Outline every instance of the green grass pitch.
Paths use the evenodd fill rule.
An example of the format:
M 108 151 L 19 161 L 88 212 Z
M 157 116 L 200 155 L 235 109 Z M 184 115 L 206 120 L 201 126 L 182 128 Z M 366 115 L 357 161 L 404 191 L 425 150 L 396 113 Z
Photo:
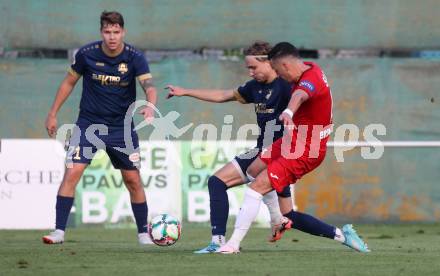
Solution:
M 191 252 L 206 245 L 210 238 L 209 227 L 185 223 L 183 227 L 181 239 L 172 247 L 162 247 L 154 246 L 142 247 L 137 244 L 135 230 L 105 229 L 97 227 L 90 228 L 72 229 L 67 232 L 66 241 L 63 245 L 43 245 L 40 238 L 47 231 L 0 231 L 0 275 L 126 275 L 296 275 L 424 275 L 440 275 L 440 224 L 372 225 L 355 225 L 358 232 L 367 242 L 372 250 L 370 254 L 361 254 L 330 240 L 312 236 L 295 231 L 289 231 L 276 245 L 265 242 L 269 229 L 252 229 L 242 245 L 242 253 L 235 255 L 196 255 Z

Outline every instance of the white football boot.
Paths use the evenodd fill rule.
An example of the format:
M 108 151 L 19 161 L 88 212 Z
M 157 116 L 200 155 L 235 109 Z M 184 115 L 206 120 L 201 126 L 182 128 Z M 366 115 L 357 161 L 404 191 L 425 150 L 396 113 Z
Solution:
M 57 229 L 54 231 L 49 233 L 49 235 L 43 236 L 42 239 L 45 244 L 62 244 L 64 241 L 64 233 L 66 233 L 62 230 Z
M 149 233 L 138 233 L 138 241 L 140 245 L 148 245 L 153 244 L 153 241 L 152 241 L 150 236 Z
M 237 247 L 231 244 L 226 243 L 219 248 L 217 252 L 221 253 L 222 254 L 236 254 L 240 253 L 240 251 L 239 247 Z

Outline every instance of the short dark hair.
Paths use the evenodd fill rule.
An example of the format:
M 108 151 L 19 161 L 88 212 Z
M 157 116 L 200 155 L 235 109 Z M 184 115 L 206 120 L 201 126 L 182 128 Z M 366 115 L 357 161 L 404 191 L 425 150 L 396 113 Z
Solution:
M 265 41 L 255 41 L 253 44 L 244 50 L 244 55 L 256 55 L 254 56 L 263 55 L 268 55 L 268 54 L 272 48 L 270 44 L 271 43 L 269 43 Z
M 268 54 L 268 58 L 271 60 L 278 58 L 289 56 L 292 56 L 298 58 L 299 56 L 299 52 L 297 48 L 295 46 L 288 42 L 280 42 L 274 46 Z
M 105 25 L 110 24 L 118 24 L 122 29 L 124 26 L 124 21 L 123 17 L 119 12 L 115 11 L 103 11 L 100 18 L 101 30 L 102 30 Z

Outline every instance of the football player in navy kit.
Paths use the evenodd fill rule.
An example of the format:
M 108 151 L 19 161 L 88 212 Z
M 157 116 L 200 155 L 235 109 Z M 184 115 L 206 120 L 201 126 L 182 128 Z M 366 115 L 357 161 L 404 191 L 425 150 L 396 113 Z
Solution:
M 71 139 L 67 159 L 68 164 L 61 184 L 58 191 L 56 206 L 56 229 L 48 235 L 43 237 L 43 242 L 50 244 L 64 243 L 64 233 L 67 221 L 74 199 L 75 189 L 84 171 L 92 159 L 97 150 L 102 148 L 107 152 L 114 167 L 120 169 L 123 180 L 130 194 L 131 203 L 138 230 L 138 239 L 140 244 L 151 244 L 147 230 L 147 221 L 148 209 L 139 171 L 139 165 L 140 161 L 138 136 L 134 130 L 131 115 L 129 125 L 124 125 L 124 121 L 128 108 L 136 101 L 136 78 L 147 96 L 148 106 L 142 108 L 141 113 L 149 123 L 154 119 L 154 109 L 157 99 L 157 92 L 154 86 L 147 61 L 142 52 L 124 42 L 125 31 L 124 26 L 124 20 L 121 14 L 115 11 L 109 12 L 103 11 L 100 19 L 102 40 L 85 45 L 78 50 L 69 71 L 59 87 L 53 104 L 48 113 L 45 125 L 50 137 L 55 137 L 57 129 L 57 121 L 56 116 L 61 107 L 72 91 L 79 79 L 83 76 L 83 83 L 79 114 Z M 124 126 L 127 131 L 132 135 L 124 135 Z
M 291 85 L 283 79 L 279 78 L 271 66 L 267 56 L 271 48 L 268 42 L 258 41 L 245 50 L 245 61 L 249 74 L 252 79 L 237 89 L 222 90 L 208 89 L 187 89 L 171 85 L 166 86 L 169 90 L 169 97 L 176 96 L 187 96 L 210 102 L 221 103 L 231 101 L 237 101 L 244 104 L 252 102 L 255 106 L 255 111 L 260 132 L 256 148 L 242 155 L 236 157 L 230 162 L 221 168 L 208 179 L 208 186 L 210 198 L 210 215 L 212 230 L 212 239 L 209 245 L 194 253 L 215 253 L 224 244 L 229 208 L 227 189 L 251 181 L 251 176 L 247 173 L 247 169 L 258 156 L 262 148 L 269 145 L 283 135 L 282 125 L 278 119 L 290 100 Z M 266 195 L 264 200 L 270 212 L 272 229 L 283 223 L 283 217 L 279 211 L 284 212 L 293 209 L 290 188 L 286 187 L 282 193 L 278 194 L 274 191 Z M 269 241 L 274 241 L 275 236 L 271 236 Z

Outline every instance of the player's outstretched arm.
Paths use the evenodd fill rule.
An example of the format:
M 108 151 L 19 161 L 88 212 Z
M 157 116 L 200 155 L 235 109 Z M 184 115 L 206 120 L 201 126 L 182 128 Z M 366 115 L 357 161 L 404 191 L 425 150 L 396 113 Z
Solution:
M 56 116 L 59 110 L 65 101 L 69 96 L 80 77 L 79 75 L 74 75 L 68 72 L 67 74 L 63 81 L 62 81 L 55 97 L 55 99 L 49 111 L 45 122 L 45 126 L 47 130 L 49 136 L 53 138 L 56 134 L 57 128 L 57 121 Z
M 205 101 L 220 103 L 230 101 L 236 100 L 234 94 L 233 90 L 228 90 L 206 89 L 187 89 L 180 87 L 171 85 L 167 85 L 166 89 L 170 90 L 169 91 L 168 98 L 175 96 L 187 96 L 196 98 Z
M 279 120 L 284 123 L 282 124 L 286 127 L 293 127 L 293 116 L 299 108 L 301 105 L 303 103 L 309 99 L 309 95 L 304 91 L 300 89 L 296 89 L 292 94 L 291 98 L 287 107 L 281 114 L 279 118 Z

